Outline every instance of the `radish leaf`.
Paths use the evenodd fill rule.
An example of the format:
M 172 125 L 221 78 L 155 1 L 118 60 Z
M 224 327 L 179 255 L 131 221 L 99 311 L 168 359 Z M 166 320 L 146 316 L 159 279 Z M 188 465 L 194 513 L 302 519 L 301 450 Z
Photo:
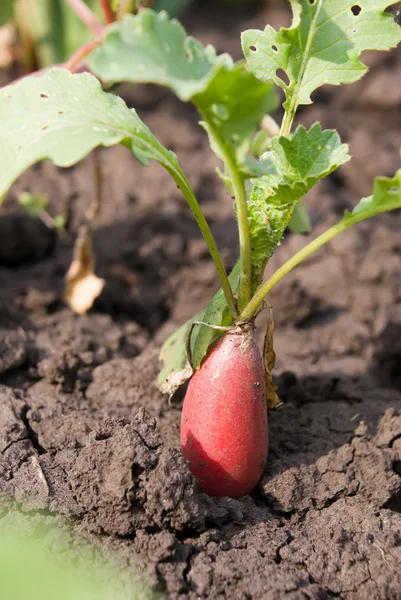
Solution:
M 204 358 L 213 340 L 219 335 L 219 331 L 205 325 L 196 325 L 192 337 L 193 341 L 193 345 L 191 349 L 192 368 L 199 369 Z M 215 295 L 205 311 L 201 320 L 213 326 L 228 326 L 232 323 L 227 309 L 224 295 L 221 288 Z M 234 293 L 236 292 L 239 284 L 240 274 L 240 266 L 238 261 L 234 267 L 229 276 L 231 287 Z
M 174 19 L 169 19 L 165 12 L 158 14 L 148 8 L 136 16 L 128 15 L 120 22 L 109 26 L 101 46 L 90 55 L 89 62 L 92 71 L 102 80 L 111 83 L 126 81 L 158 84 L 169 87 L 182 101 L 190 101 L 197 107 L 206 123 L 203 124 L 211 139 L 212 150 L 222 159 L 221 145 L 228 148 L 235 154 L 241 147 L 244 155 L 250 145 L 250 140 L 263 116 L 277 106 L 277 100 L 272 83 L 262 83 L 246 70 L 244 62 L 234 63 L 228 54 L 217 55 L 212 45 L 205 47 L 192 37 L 187 37 L 184 28 Z
M 265 172 L 263 176 L 252 180 L 253 186 L 248 202 L 254 282 L 258 284 L 265 265 L 279 243 L 297 204 L 306 193 L 320 180 L 349 160 L 347 145 L 342 144 L 337 133 L 332 130 L 322 130 L 320 124 L 316 123 L 308 131 L 300 125 L 291 137 L 272 137 L 270 148 L 261 158 L 261 165 Z
M 228 147 L 236 155 L 236 159 L 240 164 L 244 162 L 251 143 L 251 137 L 255 132 L 263 116 L 273 111 L 277 106 L 277 98 L 272 85 L 261 84 L 253 75 L 246 70 L 244 63 L 235 63 L 230 70 L 220 70 L 203 93 L 197 94 L 192 100 L 204 119 L 202 124 L 208 133 L 213 151 L 220 159 L 225 160 L 221 150 L 221 145 Z
M 68 167 L 78 162 L 97 146 L 111 146 L 121 142 L 145 165 L 152 160 L 159 162 L 171 175 L 184 193 L 191 189 L 180 168 L 175 154 L 164 148 L 140 119 L 134 110 L 128 108 L 122 99 L 102 91 L 99 81 L 90 74 L 73 74 L 63 69 L 52 69 L 43 77 L 27 77 L 16 84 L 0 89 L 0 114 L 1 132 L 0 159 L 2 167 L 0 171 L 0 198 L 5 193 L 16 178 L 32 164 L 45 159 L 51 159 L 57 166 Z
M 358 222 L 376 215 L 377 214 L 401 208 L 401 168 L 393 178 L 381 177 L 377 177 L 375 180 L 373 194 L 366 198 L 361 199 L 351 213 L 347 211 L 344 217 L 345 222 L 350 222 L 350 226 L 354 222 Z
M 368 69 L 359 59 L 361 52 L 368 49 L 377 50 L 387 50 L 397 45 L 401 40 L 401 29 L 395 21 L 393 15 L 385 11 L 389 6 L 396 4 L 395 0 L 290 0 L 293 14 L 292 26 L 275 31 L 269 24 L 264 30 L 248 30 L 242 34 L 242 47 L 250 71 L 262 81 L 272 80 L 285 91 L 286 99 L 284 107 L 293 116 L 298 106 L 311 103 L 310 94 L 323 84 L 336 85 L 353 82 L 361 78 Z
M 170 88 L 181 100 L 188 101 L 196 94 L 204 91 L 220 68 L 231 68 L 233 63 L 232 58 L 227 54 L 217 56 L 215 49 L 211 46 L 204 47 L 200 42 L 191 37 L 187 37 L 184 29 L 177 20 L 169 18 L 166 12 L 157 13 L 149 8 L 136 15 L 126 15 L 122 21 L 111 25 L 106 30 L 102 45 L 91 54 L 88 61 L 92 71 L 105 82 L 112 83 L 127 81 L 159 84 Z
M 219 332 L 204 325 L 194 325 L 194 321 L 201 321 L 216 326 L 229 326 L 231 322 L 223 292 L 221 288 L 215 295 L 207 308 L 197 314 L 183 325 L 163 343 L 160 356 L 163 366 L 157 380 L 159 389 L 171 397 L 180 386 L 193 375 L 193 370 L 199 368 L 211 344 Z M 238 286 L 240 273 L 239 262 L 234 267 L 229 277 L 230 283 L 234 293 Z M 186 353 L 186 341 L 191 330 L 190 350 L 192 366 L 188 363 Z
M 159 358 L 163 365 L 163 367 L 158 376 L 157 381 L 158 386 L 162 393 L 168 394 L 170 398 L 174 395 L 175 391 L 189 379 L 193 373 L 193 368 L 188 362 L 186 354 L 186 348 L 187 338 L 191 330 L 194 321 L 199 320 L 203 320 L 205 309 L 195 315 L 185 323 L 166 340 L 162 346 Z M 193 336 L 191 336 L 191 350 L 193 347 Z
M 306 208 L 302 200 L 296 205 L 289 222 L 288 225 L 289 230 L 296 233 L 305 234 L 310 233 L 312 229 L 310 218 Z

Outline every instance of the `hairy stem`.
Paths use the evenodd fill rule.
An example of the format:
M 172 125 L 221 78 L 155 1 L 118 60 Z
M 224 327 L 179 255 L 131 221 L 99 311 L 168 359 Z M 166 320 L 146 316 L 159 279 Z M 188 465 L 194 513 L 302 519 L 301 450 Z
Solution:
M 90 9 L 86 3 L 82 0 L 64 0 L 69 5 L 79 18 L 85 25 L 97 35 L 101 33 L 103 29 L 103 26 L 94 13 Z
M 115 19 L 114 14 L 111 8 L 110 4 L 110 0 L 99 0 L 101 6 L 103 11 L 104 17 L 105 22 L 107 25 L 113 23 Z
M 392 210 L 387 207 L 385 211 L 378 211 L 377 208 L 362 210 L 354 214 L 348 216 L 319 236 L 298 252 L 278 269 L 259 289 L 246 307 L 240 315 L 239 320 L 248 321 L 254 317 L 265 298 L 268 294 L 283 277 L 309 256 L 339 234 L 356 224 L 362 221 L 370 218 L 381 212 Z M 395 203 L 394 208 L 399 207 Z

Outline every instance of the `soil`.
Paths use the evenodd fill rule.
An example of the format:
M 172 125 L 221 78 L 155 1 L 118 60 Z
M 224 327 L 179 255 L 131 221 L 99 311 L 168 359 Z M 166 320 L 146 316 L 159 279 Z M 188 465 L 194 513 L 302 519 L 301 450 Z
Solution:
M 63 278 L 71 259 L 73 240 L 93 193 L 91 157 L 72 169 L 61 171 L 46 163 L 34 167 L 16 183 L 3 205 L 0 220 L 0 490 L 3 498 L 14 498 L 20 520 L 52 547 L 58 547 L 51 529 L 63 516 L 72 522 L 75 532 L 88 536 L 106 558 L 112 549 L 123 559 L 125 578 L 137 574 L 163 596 L 174 599 L 293 600 L 309 599 L 380 600 L 401 599 L 401 212 L 382 216 L 343 235 L 290 274 L 271 294 L 276 324 L 275 345 L 278 358 L 275 375 L 284 409 L 270 415 L 270 452 L 265 474 L 253 495 L 239 499 L 210 498 L 200 493 L 179 450 L 178 437 L 182 391 L 170 407 L 155 385 L 160 344 L 180 324 L 204 306 L 218 286 L 205 246 L 178 190 L 157 164 L 144 169 L 121 147 L 99 152 L 107 180 L 107 199 L 97 224 L 95 246 L 98 274 L 108 282 L 103 293 L 87 316 L 77 317 L 62 302 Z M 304 124 L 320 120 L 325 127 L 337 127 L 354 155 L 353 161 L 308 195 L 315 236 L 333 222 L 362 195 L 369 195 L 374 176 L 393 174 L 400 164 L 401 130 L 401 53 L 396 51 L 389 54 L 366 54 L 371 70 L 361 82 L 342 88 L 324 88 L 316 94 L 314 105 L 301 111 Z M 121 93 L 166 145 L 176 152 L 200 199 L 228 268 L 234 264 L 237 253 L 237 237 L 230 199 L 213 174 L 215 163 L 192 107 L 180 104 L 164 89 L 123 87 Z M 288 13 L 279 4 L 241 9 L 196 8 L 187 18 L 188 29 L 202 39 L 240 57 L 238 34 L 241 29 L 288 23 Z M 51 214 L 67 215 L 67 235 L 60 238 L 16 208 L 15 198 L 23 188 L 48 194 Z M 307 242 L 305 236 L 288 235 L 272 261 L 272 269 Z M 62 543 L 73 546 L 74 538 L 66 535 Z M 260 316 L 260 341 L 266 319 Z

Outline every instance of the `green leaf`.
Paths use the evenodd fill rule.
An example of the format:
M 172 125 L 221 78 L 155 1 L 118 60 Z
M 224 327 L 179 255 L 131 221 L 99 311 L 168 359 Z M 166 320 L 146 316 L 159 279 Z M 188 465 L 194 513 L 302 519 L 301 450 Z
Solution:
M 395 0 L 290 0 L 294 19 L 290 28 L 282 28 L 277 32 L 269 24 L 264 31 L 250 29 L 242 34 L 242 47 L 250 71 L 263 81 L 272 80 L 285 91 L 286 97 L 284 107 L 294 114 L 298 105 L 311 103 L 310 94 L 324 83 L 335 85 L 354 82 L 362 77 L 368 68 L 359 60 L 361 52 L 368 49 L 377 50 L 387 50 L 397 45 L 401 40 L 401 28 L 395 23 L 393 15 L 385 11 L 389 6 L 396 4 Z
M 310 232 L 312 228 L 309 216 L 306 207 L 301 199 L 297 205 L 296 205 L 289 222 L 288 225 L 289 230 L 293 232 L 302 234 L 306 234 Z
M 198 313 L 184 324 L 173 334 L 167 340 L 162 347 L 160 356 L 163 366 L 157 381 L 159 389 L 171 397 L 174 393 L 192 374 L 194 369 L 199 369 L 202 361 L 206 355 L 211 343 L 220 332 L 204 325 L 194 325 L 194 321 L 201 321 L 216 326 L 229 326 L 231 322 L 222 289 L 219 289 L 206 309 Z M 240 271 L 238 262 L 230 274 L 229 279 L 233 292 L 238 288 Z M 191 330 L 190 350 L 192 365 L 188 364 L 186 352 L 186 341 Z
M 305 246 L 294 255 L 285 263 L 259 288 L 250 302 L 240 316 L 243 320 L 252 319 L 270 292 L 285 275 L 316 251 L 338 235 L 355 225 L 363 221 L 385 212 L 401 209 L 401 168 L 393 178 L 379 177 L 375 180 L 373 194 L 359 202 L 351 213 L 347 211 L 342 219 Z
M 205 310 L 199 312 L 186 322 L 165 341 L 161 349 L 159 358 L 163 365 L 162 369 L 158 375 L 157 382 L 159 389 L 171 397 L 180 386 L 192 375 L 193 371 L 192 367 L 188 364 L 186 352 L 186 345 L 188 336 L 194 321 L 203 320 Z M 194 337 L 191 335 L 191 350 L 193 347 Z
M 119 23 L 115 23 L 108 28 L 102 45 L 89 56 L 89 63 L 92 71 L 102 80 L 108 83 L 127 81 L 158 84 L 169 87 L 181 100 L 193 102 L 207 122 L 205 126 L 211 138 L 213 149 L 218 156 L 222 157 L 221 145 L 227 146 L 233 153 L 243 146 L 243 155 L 247 148 L 244 141 L 254 133 L 262 117 L 276 107 L 277 100 L 272 83 L 262 83 L 246 70 L 244 62 L 235 64 L 228 54 L 217 55 L 213 46 L 204 47 L 199 41 L 187 36 L 185 31 L 175 19 L 169 19 L 165 12 L 158 14 L 151 10 L 145 10 L 135 16 L 127 16 Z
M 0 118 L 2 142 L 0 146 L 0 198 L 6 192 L 15 179 L 31 165 L 45 159 L 51 159 L 57 166 L 68 167 L 78 162 L 97 146 L 110 146 L 120 143 L 125 144 L 142 163 L 148 164 L 150 160 L 155 160 L 165 167 L 182 190 L 188 190 L 189 185 L 179 166 L 175 154 L 165 149 L 139 118 L 135 111 L 128 108 L 120 98 L 102 91 L 99 81 L 90 74 L 73 74 L 63 69 L 52 69 L 43 77 L 27 77 L 16 84 L 0 89 Z
M 191 349 L 191 354 L 192 366 L 195 370 L 199 369 L 204 358 L 211 344 L 219 332 L 212 328 L 204 325 L 196 325 L 193 334 L 193 345 Z M 221 288 L 215 295 L 203 315 L 202 321 L 214 326 L 229 326 L 232 322 L 228 312 L 224 295 Z M 231 287 L 235 294 L 239 284 L 240 274 L 240 266 L 238 261 L 229 276 Z
M 201 43 L 191 37 L 187 37 L 184 28 L 174 19 L 170 20 L 166 12 L 157 13 L 147 8 L 137 15 L 126 15 L 121 22 L 112 24 L 107 28 L 102 45 L 91 54 L 88 61 L 92 71 L 105 82 L 112 83 L 126 81 L 158 84 L 169 87 L 181 100 L 188 101 L 196 94 L 204 91 L 219 69 L 232 67 L 232 59 L 227 53 L 217 57 L 215 49 L 211 46 L 203 47 Z
M 344 218 L 345 221 L 356 222 L 369 218 L 377 214 L 401 208 L 401 168 L 393 178 L 379 177 L 375 179 L 373 194 L 366 198 L 361 199 L 350 214 L 347 210 Z
M 6 24 L 11 20 L 13 16 L 14 0 L 1 0 L 0 9 L 0 26 L 2 26 Z
M 214 152 L 223 161 L 224 157 L 221 151 L 222 144 L 229 148 L 231 152 L 236 153 L 238 163 L 244 163 L 246 156 L 251 144 L 251 137 L 255 132 L 263 116 L 273 111 L 277 106 L 277 97 L 272 84 L 262 84 L 250 73 L 245 69 L 245 63 L 235 63 L 230 69 L 221 69 L 203 92 L 194 96 L 192 100 L 206 122 L 202 123 L 209 135 Z
M 272 137 L 270 150 L 260 157 L 266 175 L 253 180 L 253 188 L 248 201 L 248 205 L 251 239 L 253 271 L 258 285 L 265 265 L 280 241 L 297 204 L 306 193 L 320 180 L 349 160 L 347 145 L 342 144 L 337 133 L 332 130 L 322 130 L 320 124 L 316 123 L 308 131 L 301 125 L 291 137 Z
M 0 529 L 0 569 L 1 595 L 4 600 L 55 600 L 128 600 L 155 600 L 155 594 L 143 585 L 136 574 L 128 577 L 126 582 L 122 580 L 123 566 L 116 555 L 111 553 L 109 563 L 101 559 L 101 554 L 83 539 L 78 537 L 66 526 L 58 528 L 49 524 L 32 527 L 15 511 L 15 516 L 10 517 L 10 513 L 3 519 Z M 30 457 L 40 473 L 41 465 L 35 454 Z M 2 512 L 8 513 L 9 506 L 2 505 Z M 24 575 L 21 576 L 21 564 L 24 564 Z

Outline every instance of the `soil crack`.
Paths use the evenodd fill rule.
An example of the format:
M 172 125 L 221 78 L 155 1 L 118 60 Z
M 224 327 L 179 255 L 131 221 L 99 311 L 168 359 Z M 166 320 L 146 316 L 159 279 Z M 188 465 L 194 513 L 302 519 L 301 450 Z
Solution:
M 27 430 L 28 438 L 31 442 L 34 448 L 38 453 L 40 455 L 47 454 L 47 450 L 39 443 L 38 435 L 31 425 L 27 415 L 30 409 L 29 405 L 25 405 L 21 412 L 21 418 Z

